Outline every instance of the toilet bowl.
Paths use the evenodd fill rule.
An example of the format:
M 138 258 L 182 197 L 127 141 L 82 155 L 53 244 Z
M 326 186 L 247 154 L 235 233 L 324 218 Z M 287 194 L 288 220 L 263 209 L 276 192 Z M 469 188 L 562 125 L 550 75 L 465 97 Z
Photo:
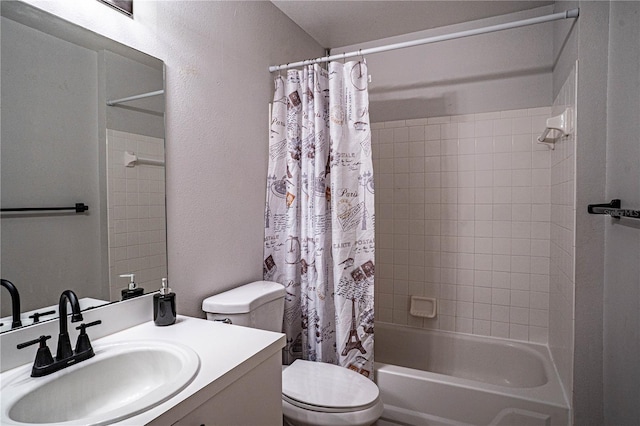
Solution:
M 352 370 L 332 364 L 302 360 L 296 360 L 289 366 L 283 366 L 282 379 L 282 404 L 285 423 L 294 426 L 367 426 L 373 424 L 382 414 L 383 404 L 379 397 L 379 389 L 373 381 Z M 283 285 L 274 282 L 256 281 L 210 297 L 203 301 L 202 308 L 209 320 L 223 321 L 238 325 L 280 332 L 282 327 L 285 291 Z

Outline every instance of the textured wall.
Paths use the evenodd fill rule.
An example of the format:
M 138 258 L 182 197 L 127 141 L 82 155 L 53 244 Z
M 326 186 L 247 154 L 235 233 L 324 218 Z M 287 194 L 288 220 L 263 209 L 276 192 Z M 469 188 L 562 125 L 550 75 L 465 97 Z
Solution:
M 640 227 L 638 221 L 606 219 L 606 237 L 604 305 L 604 422 L 609 425 L 631 425 L 640 423 L 640 406 L 637 399 L 640 394 L 640 369 L 636 366 L 640 356 Z M 623 208 L 640 209 L 640 115 L 640 2 L 612 2 L 609 53 L 607 117 L 607 178 L 606 199 L 621 198 Z
M 609 2 L 580 2 L 581 13 L 578 25 L 578 63 L 577 103 L 576 164 L 576 206 L 575 303 L 575 347 L 574 351 L 573 392 L 574 422 L 580 425 L 603 425 L 603 377 L 602 373 L 603 357 L 602 344 L 603 326 L 604 240 L 604 218 L 587 214 L 586 205 L 605 199 L 606 129 L 607 66 L 609 22 Z
M 580 18 L 575 22 L 556 22 L 554 30 L 555 67 L 554 72 L 554 94 L 559 94 L 577 59 L 577 120 L 575 154 L 575 272 L 573 330 L 574 340 L 573 361 L 565 362 L 563 352 L 552 346 L 555 358 L 560 358 L 561 377 L 574 382 L 566 383 L 568 396 L 572 403 L 575 424 L 586 425 L 604 425 L 603 360 L 603 316 L 605 277 L 605 218 L 587 214 L 586 208 L 589 203 L 605 202 L 605 182 L 607 155 L 607 102 L 609 31 L 620 23 L 609 20 L 609 2 L 585 1 L 557 2 L 555 6 L 558 11 L 576 7 L 580 7 Z M 570 373 L 565 368 L 573 368 Z
M 553 24 L 548 23 L 516 29 L 370 55 L 366 57 L 372 77 L 370 88 L 371 118 L 374 122 L 467 114 L 548 106 L 552 104 L 551 87 L 553 62 L 552 49 Z M 352 46 L 333 47 L 330 53 L 335 54 L 473 29 L 552 13 L 551 6 L 460 24 L 383 39 Z

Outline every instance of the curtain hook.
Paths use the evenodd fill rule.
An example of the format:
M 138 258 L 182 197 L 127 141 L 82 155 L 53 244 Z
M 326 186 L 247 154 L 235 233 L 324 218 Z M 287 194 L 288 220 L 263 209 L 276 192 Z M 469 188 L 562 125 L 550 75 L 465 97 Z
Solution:
M 365 64 L 366 66 L 366 59 L 362 53 L 362 49 L 359 49 L 358 52 L 359 57 L 360 55 L 361 61 L 361 62 Z

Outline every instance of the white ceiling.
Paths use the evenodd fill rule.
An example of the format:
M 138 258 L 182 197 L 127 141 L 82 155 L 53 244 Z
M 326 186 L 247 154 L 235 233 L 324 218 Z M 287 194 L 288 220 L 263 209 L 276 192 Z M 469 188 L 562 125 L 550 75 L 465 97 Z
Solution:
M 496 16 L 553 4 L 555 1 L 532 1 L 475 0 L 461 1 L 457 0 L 431 1 L 345 1 L 335 0 L 329 1 L 305 0 L 301 1 L 273 0 L 271 2 L 310 35 L 322 46 L 326 48 L 340 47 L 433 28 Z

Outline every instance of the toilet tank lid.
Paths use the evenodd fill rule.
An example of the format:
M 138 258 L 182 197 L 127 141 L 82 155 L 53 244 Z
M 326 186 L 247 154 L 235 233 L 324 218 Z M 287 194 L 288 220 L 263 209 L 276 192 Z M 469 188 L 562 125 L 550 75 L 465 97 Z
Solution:
M 202 308 L 204 312 L 213 313 L 229 314 L 240 313 L 247 313 L 255 309 L 264 304 L 275 300 L 284 297 L 286 293 L 283 285 L 275 282 L 267 281 L 256 281 L 209 297 L 204 300 L 202 304 Z

